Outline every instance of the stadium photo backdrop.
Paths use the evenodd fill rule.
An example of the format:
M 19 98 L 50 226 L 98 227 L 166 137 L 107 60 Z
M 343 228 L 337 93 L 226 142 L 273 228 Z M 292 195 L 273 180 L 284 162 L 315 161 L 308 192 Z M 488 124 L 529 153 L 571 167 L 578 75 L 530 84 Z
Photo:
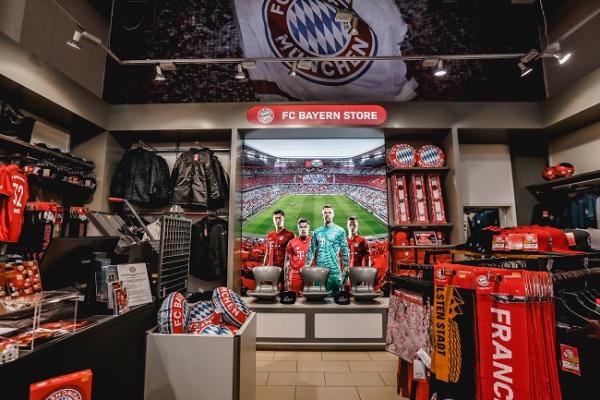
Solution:
M 306 255 L 313 232 L 324 225 L 322 210 L 324 205 L 330 205 L 334 211 L 333 223 L 343 230 L 349 253 L 348 260 L 344 263 L 343 253 L 338 253 L 344 269 L 348 263 L 354 266 L 372 266 L 378 268 L 378 288 L 386 278 L 389 265 L 388 240 L 388 218 L 384 139 L 310 140 L 265 140 L 255 139 L 245 141 L 243 152 L 242 187 L 242 276 L 243 288 L 254 290 L 255 286 L 252 270 L 256 266 L 273 265 L 298 270 L 306 261 Z M 286 275 L 288 289 L 299 291 L 302 285 L 297 272 L 294 279 L 293 272 Z M 303 239 L 297 223 L 301 218 L 309 222 L 308 239 Z M 353 240 L 349 240 L 348 217 L 357 217 L 358 232 L 352 232 Z M 283 226 L 275 227 L 274 213 L 277 209 L 284 212 Z

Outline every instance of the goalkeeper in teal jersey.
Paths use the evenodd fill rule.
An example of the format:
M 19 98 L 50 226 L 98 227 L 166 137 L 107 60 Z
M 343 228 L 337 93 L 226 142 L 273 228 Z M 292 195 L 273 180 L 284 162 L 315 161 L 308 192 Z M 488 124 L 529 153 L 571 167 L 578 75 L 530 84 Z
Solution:
M 339 262 L 340 258 L 339 255 L 341 251 L 344 266 L 348 269 L 349 263 L 349 250 L 346 237 L 345 230 L 339 226 L 333 223 L 334 211 L 330 205 L 324 205 L 322 211 L 324 226 L 318 228 L 314 231 L 306 260 L 306 267 L 310 266 L 316 254 L 316 266 L 328 268 L 330 271 L 327 282 L 327 290 L 331 290 L 335 294 L 341 289 L 342 283 L 342 270 Z

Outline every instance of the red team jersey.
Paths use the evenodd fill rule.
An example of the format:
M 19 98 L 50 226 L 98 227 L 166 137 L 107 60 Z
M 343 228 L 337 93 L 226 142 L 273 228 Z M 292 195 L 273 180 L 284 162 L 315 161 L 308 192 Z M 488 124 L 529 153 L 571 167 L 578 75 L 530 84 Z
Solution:
M 24 216 L 25 205 L 29 196 L 29 191 L 27 177 L 17 165 L 11 164 L 0 167 L 0 194 L 3 198 L 0 201 L 0 241 L 3 242 L 13 243 L 18 241 L 21 232 Z
M 288 244 L 286 250 L 286 254 L 289 261 L 289 265 L 287 273 L 287 289 L 299 293 L 302 288 L 302 279 L 300 273 L 300 269 L 305 266 L 307 253 L 311 242 L 311 236 L 307 236 L 303 241 L 300 237 L 293 238 Z
M 369 251 L 368 242 L 364 238 L 357 234 L 355 237 L 351 239 L 348 236 L 347 242 L 350 252 L 350 267 L 363 266 L 368 266 L 368 261 Z
M 285 253 L 286 247 L 289 241 L 295 238 L 294 232 L 284 229 L 279 232 L 272 231 L 267 234 L 266 239 L 266 250 L 265 265 L 276 266 L 283 268 L 284 267 Z

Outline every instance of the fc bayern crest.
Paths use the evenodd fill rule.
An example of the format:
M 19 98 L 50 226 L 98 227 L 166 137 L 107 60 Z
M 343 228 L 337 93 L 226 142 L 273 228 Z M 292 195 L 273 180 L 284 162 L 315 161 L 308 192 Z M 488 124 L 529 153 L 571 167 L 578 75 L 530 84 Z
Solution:
M 264 0 L 263 15 L 267 40 L 271 49 L 277 57 L 301 58 L 306 57 L 322 57 L 326 56 L 341 57 L 375 56 L 377 52 L 377 39 L 374 33 L 366 23 L 358 15 L 357 35 L 351 35 L 349 25 L 335 21 L 335 16 L 338 9 L 346 9 L 350 6 L 347 1 L 339 0 Z M 296 69 L 297 75 L 317 84 L 336 86 L 346 84 L 357 79 L 370 68 L 372 61 L 324 61 L 313 62 L 308 70 Z M 288 68 L 292 69 L 292 63 L 287 63 Z
M 83 396 L 80 391 L 74 388 L 67 388 L 65 389 L 60 389 L 52 393 L 45 398 L 45 400 L 82 400 Z
M 265 107 L 258 110 L 257 115 L 257 119 L 260 123 L 265 124 L 270 124 L 274 119 L 275 115 L 274 111 L 271 108 Z

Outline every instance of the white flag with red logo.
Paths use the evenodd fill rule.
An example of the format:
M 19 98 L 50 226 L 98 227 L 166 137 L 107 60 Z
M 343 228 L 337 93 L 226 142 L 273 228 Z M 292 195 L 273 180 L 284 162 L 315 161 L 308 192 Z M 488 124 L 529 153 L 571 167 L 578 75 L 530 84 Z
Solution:
M 393 0 L 354 0 L 352 5 L 353 11 L 359 18 L 357 35 L 350 35 L 350 27 L 335 21 L 336 10 L 349 8 L 348 1 L 340 0 L 235 0 L 236 13 L 242 36 L 245 58 L 266 57 L 275 58 L 290 57 L 295 58 L 328 56 L 332 57 L 385 56 L 401 55 L 400 45 L 407 31 L 407 26 Z M 297 69 L 297 77 L 289 76 L 293 63 L 257 63 L 257 67 L 248 71 L 261 99 L 270 101 L 288 98 L 309 101 L 396 101 L 409 100 L 415 96 L 416 81 L 406 79 L 406 64 L 402 61 L 325 61 L 313 62 L 309 70 Z

